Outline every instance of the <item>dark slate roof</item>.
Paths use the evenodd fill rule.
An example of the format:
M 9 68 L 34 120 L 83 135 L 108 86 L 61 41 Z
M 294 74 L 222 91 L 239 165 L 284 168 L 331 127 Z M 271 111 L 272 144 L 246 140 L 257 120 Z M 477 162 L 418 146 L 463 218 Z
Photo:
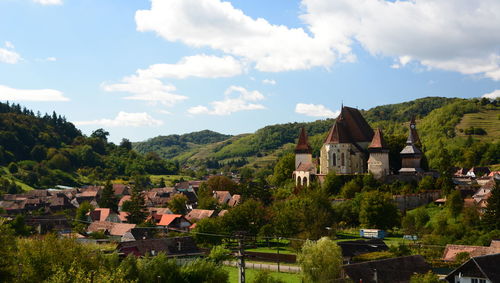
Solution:
M 400 153 L 401 154 L 406 154 L 410 155 L 412 154 L 419 155 L 423 153 L 413 144 L 407 144 Z
M 325 140 L 325 143 L 345 143 L 368 142 L 372 140 L 374 133 L 372 129 L 357 109 L 349 107 L 343 107 L 340 114 L 337 118 L 335 123 L 330 130 L 329 134 Z
M 371 240 L 366 240 L 344 241 L 338 242 L 338 245 L 341 247 L 343 256 L 346 257 L 351 257 L 367 253 L 382 251 L 388 250 L 388 247 L 383 240 L 379 239 L 369 239 Z
M 360 280 L 365 283 L 375 282 L 374 280 L 375 272 L 377 273 L 378 283 L 386 283 L 409 282 L 411 277 L 415 273 L 426 273 L 430 270 L 430 266 L 425 261 L 423 257 L 419 255 L 412 255 L 414 256 L 409 256 L 393 258 L 346 265 L 343 266 L 344 271 L 349 278 L 356 282 L 360 282 Z
M 295 153 L 312 153 L 312 148 L 308 142 L 308 138 L 304 127 L 302 127 L 299 136 L 298 142 L 295 149 Z
M 488 278 L 492 282 L 500 282 L 500 253 L 495 254 L 482 256 L 474 257 L 470 259 L 459 267 L 446 276 L 446 281 L 453 282 L 455 274 L 461 273 L 465 276 L 470 277 Z

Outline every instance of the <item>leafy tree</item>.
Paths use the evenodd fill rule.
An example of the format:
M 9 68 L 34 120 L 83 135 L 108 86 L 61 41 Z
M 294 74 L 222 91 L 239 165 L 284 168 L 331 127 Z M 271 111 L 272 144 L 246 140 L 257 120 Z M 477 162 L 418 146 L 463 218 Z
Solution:
M 16 268 L 15 264 L 14 264 L 17 252 L 17 243 L 12 230 L 6 223 L 6 220 L 2 217 L 0 220 L 0 244 L 2 247 L 0 250 L 0 277 L 2 281 L 7 282 L 11 281 L 14 277 L 16 273 Z
M 10 224 L 11 227 L 14 231 L 16 235 L 23 236 L 29 236 L 31 233 L 31 227 L 26 225 L 25 222 L 25 217 L 22 215 L 17 215 L 14 219 Z
M 187 205 L 188 199 L 184 194 L 178 194 L 174 196 L 173 196 L 171 200 L 168 202 L 168 206 L 172 211 L 173 212 L 177 214 L 186 214 L 187 210 L 186 203 Z
M 392 199 L 392 195 L 375 191 L 363 193 L 361 202 L 359 218 L 361 224 L 365 227 L 383 229 L 389 229 L 399 225 L 399 212 Z
M 8 166 L 8 168 L 9 172 L 13 174 L 17 173 L 19 169 L 18 168 L 17 164 L 13 162 L 11 162 Z
M 429 271 L 428 273 L 424 274 L 416 274 L 411 277 L 410 282 L 411 283 L 437 283 L 442 282 L 437 275 Z
M 335 171 L 330 171 L 326 176 L 323 184 L 323 188 L 331 195 L 337 195 L 340 191 L 343 185 L 343 181 L 341 176 L 336 175 Z
M 75 216 L 75 220 L 73 223 L 74 229 L 82 234 L 85 230 L 86 224 L 88 220 L 87 216 L 87 212 L 88 213 L 94 209 L 94 207 L 87 201 L 85 201 L 80 204 L 81 205 L 77 208 Z
M 463 208 L 463 201 L 461 197 L 460 193 L 457 189 L 450 194 L 448 196 L 446 203 L 446 207 L 450 215 L 455 218 L 460 214 Z
M 41 145 L 35 145 L 31 151 L 30 154 L 33 159 L 37 161 L 41 161 L 45 159 L 47 154 L 47 150 L 45 146 Z
M 292 174 L 295 169 L 295 156 L 293 153 L 289 153 L 282 156 L 278 161 L 274 168 L 274 172 L 270 179 L 270 183 L 275 186 L 279 186 L 284 184 L 286 182 L 292 180 Z
M 220 283 L 228 282 L 229 278 L 228 272 L 220 266 L 213 262 L 208 260 L 196 259 L 182 266 L 180 270 L 185 283 L 192 282 Z
M 406 217 L 403 217 L 402 224 L 404 230 L 406 234 L 413 235 L 418 235 L 420 238 L 425 232 L 425 227 L 429 221 L 430 217 L 425 207 L 420 207 L 416 209 L 407 213 Z
M 230 191 L 231 193 L 232 194 L 236 192 L 238 186 L 234 181 L 229 178 L 225 176 L 214 176 L 210 178 L 205 182 L 204 182 L 206 186 L 206 189 L 210 191 Z
M 300 252 L 297 256 L 297 262 L 301 267 L 304 278 L 309 282 L 329 282 L 340 277 L 342 262 L 342 255 L 340 247 L 333 241 L 326 237 L 324 237 L 315 242 L 308 240 L 305 242 Z
M 435 181 L 434 183 L 434 178 L 430 176 L 425 176 L 418 184 L 418 191 L 422 192 L 427 190 L 431 190 L 434 189 Z
M 276 278 L 271 275 L 269 271 L 265 270 L 260 270 L 257 274 L 252 282 L 253 283 L 286 283 L 280 279 Z
M 129 139 L 123 138 L 119 145 L 119 147 L 125 149 L 125 150 L 130 151 L 132 148 L 132 144 Z
M 118 200 L 114 193 L 113 185 L 110 180 L 108 180 L 105 185 L 102 191 L 100 199 L 98 203 L 100 208 L 109 208 L 113 211 L 117 212 L 118 210 Z
M 107 141 L 107 137 L 109 136 L 109 132 L 101 128 L 100 128 L 96 130 L 91 134 L 92 139 L 93 138 L 97 138 L 102 140 Z
M 221 234 L 222 230 L 221 225 L 221 218 L 219 217 L 217 218 L 207 218 L 199 220 L 196 224 L 194 231 L 195 232 L 194 237 L 198 244 L 207 245 L 219 245 L 222 243 L 222 239 L 220 236 L 216 236 L 216 234 Z
M 232 258 L 231 251 L 232 250 L 227 249 L 223 246 L 221 245 L 217 245 L 212 248 L 207 258 L 217 264 L 222 264 L 223 262 L 228 260 Z
M 245 231 L 252 235 L 256 235 L 264 224 L 266 224 L 268 218 L 266 209 L 260 201 L 250 199 L 245 201 L 241 204 L 235 207 L 230 210 L 223 216 L 222 221 L 222 227 L 225 227 L 229 233 L 240 231 Z
M 356 179 L 353 179 L 343 185 L 340 193 L 343 198 L 345 198 L 349 199 L 354 198 L 356 194 L 361 192 L 362 188 L 362 184 Z

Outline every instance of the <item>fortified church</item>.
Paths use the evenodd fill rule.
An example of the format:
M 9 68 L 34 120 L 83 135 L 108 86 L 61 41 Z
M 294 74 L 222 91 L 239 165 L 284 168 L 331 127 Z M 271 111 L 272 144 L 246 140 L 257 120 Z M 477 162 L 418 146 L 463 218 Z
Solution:
M 309 185 L 311 180 L 317 178 L 321 181 L 331 170 L 337 174 L 355 174 L 372 173 L 375 178 L 381 179 L 391 174 L 389 166 L 389 149 L 385 143 L 382 131 L 378 129 L 374 131 L 357 109 L 343 106 L 340 114 L 328 134 L 320 151 L 319 165 L 313 162 L 312 149 L 308 142 L 307 135 L 304 128 L 301 129 L 297 145 L 295 149 L 295 170 L 293 174 L 297 185 Z M 402 166 L 398 174 L 413 175 L 423 172 L 420 165 L 423 154 L 418 147 L 419 139 L 414 118 L 411 118 L 410 129 L 406 145 L 401 152 Z

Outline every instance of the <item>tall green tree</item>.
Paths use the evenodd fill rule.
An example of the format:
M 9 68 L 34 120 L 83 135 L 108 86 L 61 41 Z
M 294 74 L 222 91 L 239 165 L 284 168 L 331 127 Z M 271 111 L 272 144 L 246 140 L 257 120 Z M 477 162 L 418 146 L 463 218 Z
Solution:
M 368 228 L 389 229 L 399 225 L 399 212 L 390 194 L 376 191 L 362 193 L 362 199 L 360 207 L 360 213 L 359 217 L 361 225 Z
M 186 203 L 187 205 L 188 198 L 183 194 L 178 194 L 174 196 L 173 196 L 171 200 L 168 202 L 168 206 L 172 211 L 173 212 L 177 214 L 186 214 L 187 210 Z
M 132 188 L 131 194 L 131 198 L 126 207 L 128 214 L 127 219 L 129 223 L 140 224 L 144 222 L 147 215 L 145 211 L 145 201 L 143 192 L 143 188 L 140 181 L 136 180 L 135 184 Z M 121 208 L 124 209 L 126 208 Z
M 332 282 L 336 279 L 339 279 L 341 274 L 342 258 L 342 253 L 340 247 L 333 241 L 327 237 L 324 237 L 315 242 L 308 240 L 306 241 L 297 257 L 297 261 L 301 267 L 304 278 L 307 282 Z
M 500 188 L 499 183 L 497 180 L 495 188 L 491 191 L 491 195 L 488 199 L 488 202 L 484 217 L 484 220 L 485 226 L 488 230 L 499 229 L 500 229 Z
M 98 203 L 100 208 L 109 208 L 113 211 L 117 212 L 118 210 L 118 198 L 114 195 L 113 185 L 110 180 L 108 180 L 105 185 L 102 191 L 100 199 Z
M 463 200 L 458 190 L 454 191 L 448 195 L 446 203 L 446 207 L 450 215 L 455 218 L 460 214 L 463 208 Z
M 292 174 L 295 169 L 295 156 L 293 153 L 289 153 L 282 156 L 278 161 L 274 168 L 273 174 L 270 178 L 270 183 L 275 186 L 280 186 L 288 181 L 292 180 Z

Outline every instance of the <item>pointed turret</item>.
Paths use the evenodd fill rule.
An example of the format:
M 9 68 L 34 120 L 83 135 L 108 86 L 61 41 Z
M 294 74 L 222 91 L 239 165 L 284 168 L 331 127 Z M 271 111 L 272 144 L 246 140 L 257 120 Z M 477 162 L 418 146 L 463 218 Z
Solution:
M 311 154 L 312 152 L 312 148 L 308 142 L 308 138 L 304 127 L 302 127 L 299 136 L 298 142 L 295 149 L 295 153 L 307 153 Z
M 389 166 L 389 150 L 384 140 L 382 131 L 379 129 L 377 129 L 370 144 L 368 148 L 369 153 L 370 153 L 368 161 L 368 171 L 373 174 L 376 179 L 382 179 L 390 173 Z
M 413 115 L 410 122 L 410 128 L 411 136 L 413 140 L 413 144 L 420 145 L 420 141 L 419 136 L 417 132 L 415 117 L 414 115 Z
M 371 143 L 368 148 L 371 149 L 387 149 L 387 148 L 381 129 L 377 128 L 374 135 L 372 140 Z

